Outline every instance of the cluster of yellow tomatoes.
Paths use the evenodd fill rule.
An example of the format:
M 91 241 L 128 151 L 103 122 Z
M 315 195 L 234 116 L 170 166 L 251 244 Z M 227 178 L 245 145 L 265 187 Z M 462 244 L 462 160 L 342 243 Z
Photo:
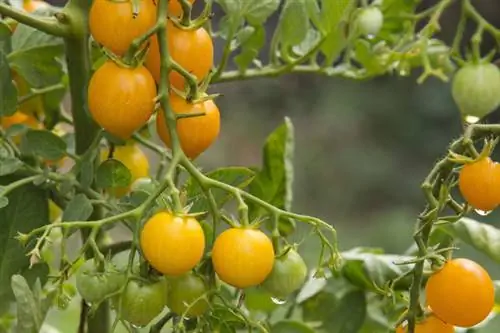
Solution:
M 495 291 L 494 284 L 490 276 L 486 270 L 474 261 L 463 258 L 458 258 L 447 261 L 442 268 L 429 277 L 426 286 L 426 303 L 432 314 L 416 326 L 416 333 L 431 333 L 435 332 L 444 333 L 451 333 L 455 332 L 454 326 L 469 328 L 481 323 L 490 313 L 493 310 L 495 302 Z M 403 333 L 408 332 L 404 324 L 397 329 L 396 333 Z
M 157 86 L 160 82 L 160 54 L 157 36 L 153 35 L 143 47 L 149 45 L 145 58 L 145 65 L 140 61 L 136 65 L 126 64 L 116 60 L 124 56 L 135 39 L 143 35 L 155 26 L 157 19 L 157 7 L 153 0 L 141 0 L 138 14 L 134 15 L 132 1 L 125 2 L 102 0 L 94 0 L 89 15 L 89 25 L 91 34 L 96 41 L 117 57 L 108 60 L 95 71 L 89 83 L 88 92 L 88 100 L 89 110 L 96 122 L 108 132 L 121 139 L 128 140 L 134 133 L 145 125 L 153 115 L 157 107 Z M 209 147 L 217 138 L 220 128 L 220 116 L 218 108 L 212 100 L 205 100 L 192 104 L 173 90 L 169 97 L 171 109 L 175 114 L 204 114 L 196 117 L 185 117 L 177 120 L 177 130 L 182 148 L 187 157 L 194 159 Z M 167 44 L 171 60 L 196 78 L 200 82 L 207 77 L 213 65 L 213 42 L 209 33 L 202 27 L 191 28 L 178 26 L 169 19 L 167 25 Z M 157 132 L 167 147 L 172 148 L 170 136 L 163 113 L 160 109 L 157 116 Z M 186 79 L 174 70 L 170 70 L 168 77 L 170 86 L 181 92 L 185 91 Z M 181 14 L 180 4 L 176 1 L 169 1 L 168 11 L 170 15 L 177 16 Z

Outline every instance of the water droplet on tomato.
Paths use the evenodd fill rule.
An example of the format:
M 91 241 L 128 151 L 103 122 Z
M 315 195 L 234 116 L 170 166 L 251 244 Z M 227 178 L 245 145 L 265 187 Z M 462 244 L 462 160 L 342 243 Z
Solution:
M 474 116 L 468 115 L 464 117 L 465 122 L 468 122 L 466 123 L 472 124 L 477 123 L 480 119 L 481 118 Z
M 282 305 L 286 303 L 286 300 L 280 299 L 275 297 L 271 297 L 271 301 L 275 304 L 280 305 Z
M 130 324 L 133 328 L 137 329 L 141 329 L 142 328 L 146 326 L 144 325 L 142 325 Z
M 487 211 L 476 209 L 475 208 L 475 212 L 479 215 L 482 216 L 486 216 L 490 214 L 491 212 L 492 211 Z

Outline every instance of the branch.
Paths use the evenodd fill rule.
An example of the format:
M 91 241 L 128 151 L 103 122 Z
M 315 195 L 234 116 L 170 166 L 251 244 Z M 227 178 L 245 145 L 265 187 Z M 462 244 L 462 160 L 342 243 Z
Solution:
M 58 21 L 55 17 L 49 18 L 44 18 L 31 14 L 27 13 L 22 10 L 14 8 L 4 3 L 0 3 L 0 14 L 4 16 L 9 17 L 15 20 L 20 23 L 27 25 L 36 29 L 55 36 L 64 37 L 68 36 L 70 33 L 69 26 L 66 25 Z

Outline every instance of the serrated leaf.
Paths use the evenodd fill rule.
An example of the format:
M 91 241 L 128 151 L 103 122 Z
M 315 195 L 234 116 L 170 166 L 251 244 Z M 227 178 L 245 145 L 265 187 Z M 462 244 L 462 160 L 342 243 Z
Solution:
M 497 262 L 500 262 L 500 230 L 490 225 L 473 220 L 469 218 L 463 218 L 454 223 L 440 226 L 440 228 L 454 237 L 459 239 L 467 244 L 484 253 Z
M 9 200 L 9 205 L 0 210 L 0 227 L 2 231 L 0 234 L 0 299 L 6 302 L 10 300 L 13 295 L 10 286 L 10 279 L 13 274 L 21 274 L 27 278 L 34 281 L 34 277 L 40 277 L 45 282 L 49 270 L 44 268 L 44 264 L 38 264 L 29 269 L 30 264 L 29 257 L 25 255 L 31 250 L 34 244 L 31 242 L 27 248 L 24 248 L 19 241 L 15 239 L 18 233 L 27 233 L 34 229 L 50 223 L 49 217 L 48 200 L 48 195 L 46 191 L 37 187 L 30 183 L 20 187 L 10 192 L 7 196 Z M 0 185 L 10 184 L 22 178 L 10 176 L 0 177 Z
M 325 63 L 329 65 L 333 63 L 336 58 L 341 52 L 346 45 L 347 37 L 345 32 L 345 28 L 350 14 L 354 9 L 356 4 L 356 0 L 322 0 L 322 22 L 327 34 L 327 36 L 322 45 L 321 50 L 325 57 Z
M 264 45 L 266 38 L 264 26 L 252 27 L 247 26 L 247 32 L 249 27 L 252 31 L 245 39 L 241 41 L 241 52 L 234 57 L 234 61 L 237 65 L 240 71 L 245 71 L 250 65 L 254 59 L 258 56 L 259 52 Z M 241 35 L 239 39 L 242 39 Z
M 315 329 L 314 331 L 311 327 L 302 322 L 291 320 L 283 320 L 274 324 L 271 328 L 270 333 L 315 333 Z
M 121 162 L 115 159 L 106 159 L 98 168 L 96 174 L 96 185 L 101 188 L 116 188 L 129 186 L 131 182 L 132 176 L 130 170 Z
M 17 90 L 12 80 L 11 71 L 5 54 L 0 50 L 0 116 L 9 116 L 15 113 L 17 106 Z
M 83 194 L 76 194 L 72 199 L 67 205 L 63 213 L 62 217 L 62 221 L 86 221 L 91 215 L 93 211 L 93 206 L 89 199 Z
M 27 282 L 21 275 L 13 275 L 11 281 L 11 286 L 16 299 L 17 307 L 17 319 L 16 332 L 21 333 L 38 333 L 43 323 L 43 319 L 37 306 L 38 303 L 29 287 Z
M 20 169 L 23 165 L 23 162 L 18 159 L 13 157 L 9 157 L 5 158 L 0 157 L 0 176 L 3 176 L 11 174 L 15 172 Z
M 249 187 L 250 193 L 265 201 L 285 210 L 291 210 L 292 200 L 293 168 L 294 140 L 294 128 L 289 118 L 285 118 L 284 123 L 273 132 L 267 139 L 263 151 L 263 164 L 262 168 L 256 175 Z M 259 206 L 253 205 L 249 205 L 251 219 L 255 219 L 259 216 L 261 211 Z
M 244 167 L 229 167 L 227 168 L 220 168 L 206 173 L 206 176 L 210 178 L 242 189 L 248 186 L 254 178 L 255 174 L 252 170 Z M 188 198 L 193 205 L 190 212 L 204 212 L 209 211 L 209 207 L 208 202 L 204 196 L 204 195 L 194 179 L 190 178 L 186 183 L 185 190 Z M 219 208 L 221 208 L 226 202 L 232 198 L 232 196 L 226 192 L 214 189 L 212 192 Z
M 46 160 L 56 161 L 60 159 L 66 155 L 66 151 L 67 147 L 65 141 L 61 138 L 55 134 L 49 131 L 45 130 L 33 130 L 31 129 L 27 131 L 25 138 L 27 140 L 25 141 L 28 148 L 32 153 L 41 157 Z

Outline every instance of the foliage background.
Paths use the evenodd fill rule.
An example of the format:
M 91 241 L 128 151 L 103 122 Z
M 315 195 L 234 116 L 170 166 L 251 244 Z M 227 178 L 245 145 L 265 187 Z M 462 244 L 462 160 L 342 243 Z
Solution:
M 261 147 L 267 135 L 282 122 L 285 115 L 290 117 L 295 126 L 296 144 L 295 158 L 294 211 L 317 216 L 332 223 L 338 230 L 341 250 L 361 246 L 382 247 L 386 252 L 403 253 L 412 241 L 413 224 L 424 202 L 420 189 L 420 184 L 434 162 L 445 153 L 448 143 L 461 132 L 459 115 L 451 97 L 449 84 L 431 78 L 420 86 L 416 84 L 417 72 L 408 77 L 400 78 L 387 76 L 364 82 L 303 74 L 214 85 L 211 90 L 224 94 L 218 100 L 222 118 L 222 132 L 215 145 L 199 159 L 198 163 L 208 169 L 225 165 L 259 165 L 261 158 Z M 54 310 L 49 314 L 48 323 L 63 332 L 75 332 L 78 321 L 78 301 L 66 311 Z M 473 258 L 488 269 L 493 279 L 500 279 L 500 266 L 484 256 L 462 244 L 456 255 Z M 476 0 L 475 6 L 494 26 L 500 26 L 500 2 L 496 0 Z M 456 27 L 459 6 L 457 2 L 443 16 L 441 38 L 449 42 Z M 317 256 L 315 239 L 302 246 L 301 251 L 310 265 Z M 496 318 L 487 327 L 473 331 L 479 333 L 491 333 L 500 331 L 500 318 Z M 475 216 L 478 220 L 500 227 L 498 211 L 485 217 Z M 267 23 L 267 30 L 271 32 L 277 22 L 279 11 Z M 494 47 L 493 41 L 486 40 L 482 48 L 489 50 Z M 500 121 L 500 111 L 487 117 L 492 120 Z M 221 45 L 216 46 L 216 63 L 222 52 Z M 56 6 L 63 5 L 64 1 L 47 1 Z M 422 1 L 422 9 L 436 1 Z M 471 35 L 473 30 L 469 27 L 466 34 Z M 215 8 L 216 19 L 221 13 Z

